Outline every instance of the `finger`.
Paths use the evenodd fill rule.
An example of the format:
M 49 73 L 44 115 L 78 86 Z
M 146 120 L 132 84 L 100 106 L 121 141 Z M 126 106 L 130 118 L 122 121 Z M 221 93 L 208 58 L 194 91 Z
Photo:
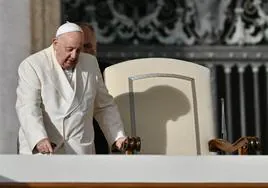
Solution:
M 51 142 L 52 149 L 54 150 L 57 146 L 55 143 Z
M 38 145 L 37 148 L 38 152 L 42 153 L 43 151 L 44 153 L 45 149 L 43 145 Z
M 46 146 L 47 146 L 48 153 L 53 153 L 53 149 L 49 141 Z
M 41 152 L 49 153 L 49 142 L 47 141 L 45 141 L 40 144 L 40 148 Z
M 123 145 L 123 143 L 120 139 L 118 142 L 117 140 L 116 147 L 120 150 L 121 150 Z
M 41 151 L 41 153 L 48 153 L 49 152 L 48 147 L 44 144 L 42 148 L 40 149 Z

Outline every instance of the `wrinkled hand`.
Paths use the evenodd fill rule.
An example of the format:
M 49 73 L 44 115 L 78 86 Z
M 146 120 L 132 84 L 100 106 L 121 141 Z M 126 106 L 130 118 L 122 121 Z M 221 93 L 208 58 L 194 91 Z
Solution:
M 126 137 L 121 137 L 115 141 L 115 145 L 117 149 L 118 148 L 120 151 L 122 149 L 124 141 L 128 138 Z
M 37 148 L 38 152 L 44 154 L 48 154 L 53 153 L 53 149 L 50 142 L 48 138 L 45 138 L 41 140 L 36 144 L 36 150 Z

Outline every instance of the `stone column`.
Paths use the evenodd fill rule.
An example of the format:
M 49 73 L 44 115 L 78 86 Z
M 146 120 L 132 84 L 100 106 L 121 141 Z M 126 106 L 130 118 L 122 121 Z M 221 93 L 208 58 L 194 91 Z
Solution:
M 31 48 L 30 23 L 29 16 L 30 18 L 30 0 L 0 0 L 0 58 L 0 105 L 0 154 L 17 153 L 17 133 L 19 125 L 15 111 L 16 90 L 17 82 L 17 69 L 20 62 L 30 54 Z
M 19 124 L 15 110 L 17 79 L 17 70 L 20 63 L 30 54 L 49 46 L 57 28 L 60 24 L 60 17 L 61 13 L 60 8 L 60 0 L 0 0 L 0 58 L 1 56 L 0 65 L 0 144 L 0 154 L 17 153 L 17 136 Z
M 51 44 L 52 40 L 52 39 L 55 35 L 56 30 L 60 24 L 61 22 L 61 1 L 59 0 L 30 0 L 31 2 L 31 31 L 32 35 L 31 46 L 31 52 L 33 53 L 38 51 L 47 47 Z

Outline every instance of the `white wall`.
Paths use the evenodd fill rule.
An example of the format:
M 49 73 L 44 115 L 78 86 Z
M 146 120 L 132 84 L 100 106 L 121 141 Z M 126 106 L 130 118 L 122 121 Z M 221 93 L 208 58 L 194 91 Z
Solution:
M 244 185 L 244 187 L 268 187 L 268 178 L 267 174 L 268 164 L 268 156 L 255 156 L 251 155 L 245 156 L 176 156 L 154 155 L 90 155 L 19 155 L 0 155 L 0 188 L 1 182 L 20 183 L 32 183 L 36 185 L 30 187 L 39 187 L 35 183 L 72 183 L 72 187 L 77 186 L 73 183 L 166 183 L 191 183 L 191 186 L 166 186 L 169 187 L 194 187 L 192 183 L 253 183 L 248 186 Z M 203 186 L 199 184 L 195 187 L 216 187 L 218 186 Z M 126 185 L 125 187 L 146 187 L 147 186 L 134 186 Z M 236 184 L 229 187 L 243 187 Z M 98 187 L 95 185 L 87 186 L 90 187 Z M 254 183 L 263 183 L 258 185 Z M 124 187 L 122 184 L 118 187 Z M 219 185 L 219 187 L 227 187 Z M 165 187 L 163 185 L 158 187 Z M 148 187 L 154 187 L 149 185 Z
M 0 0 L 0 154 L 12 153 L 16 153 L 16 143 L 18 126 L 18 122 L 14 107 L 16 98 L 17 74 L 17 69 L 20 62 L 30 54 L 30 46 L 31 42 L 30 29 L 30 0 Z

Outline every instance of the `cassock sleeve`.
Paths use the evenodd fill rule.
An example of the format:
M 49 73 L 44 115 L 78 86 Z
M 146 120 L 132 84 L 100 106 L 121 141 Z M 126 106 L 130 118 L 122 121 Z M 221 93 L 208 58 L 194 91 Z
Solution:
M 21 127 L 24 133 L 29 145 L 32 152 L 38 141 L 42 139 L 48 137 L 44 126 L 41 105 L 42 105 L 41 94 L 41 85 L 38 76 L 33 68 L 29 62 L 25 61 L 20 64 L 18 71 L 18 86 L 16 91 L 17 93 L 16 110 Z
M 98 122 L 108 142 L 110 147 L 118 138 L 126 136 L 125 135 L 125 134 L 122 121 L 117 106 L 114 102 L 113 97 L 109 94 L 107 89 L 104 83 L 100 70 L 97 65 L 96 75 L 97 91 L 95 101 L 94 112 L 94 116 L 95 118 Z

